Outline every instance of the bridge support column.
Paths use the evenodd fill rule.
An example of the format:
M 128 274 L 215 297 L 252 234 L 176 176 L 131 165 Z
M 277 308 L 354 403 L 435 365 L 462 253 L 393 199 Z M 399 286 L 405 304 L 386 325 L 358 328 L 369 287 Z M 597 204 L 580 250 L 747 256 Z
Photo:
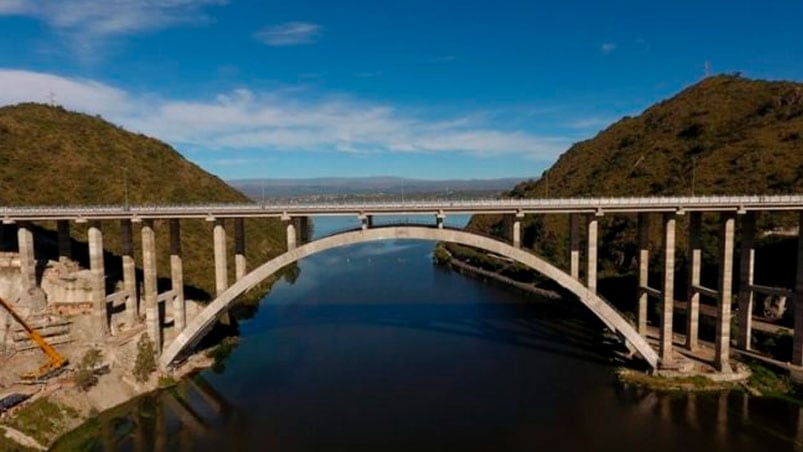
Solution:
M 227 246 L 227 240 L 224 223 L 222 219 L 215 219 L 213 229 L 214 252 L 216 295 L 218 296 L 228 288 Z
M 575 279 L 580 279 L 580 244 L 579 221 L 577 214 L 569 214 L 569 227 L 570 231 L 569 246 L 570 275 Z
M 144 220 L 141 231 L 142 237 L 143 268 L 144 284 L 144 293 L 146 324 L 146 331 L 154 345 L 157 355 L 161 353 L 161 322 L 157 299 L 158 295 L 157 278 L 157 266 L 155 240 L 154 224 L 153 220 Z
M 134 253 L 134 248 L 132 226 L 131 220 L 124 219 L 120 221 L 122 240 L 122 253 L 123 287 L 127 294 L 125 303 L 126 307 L 126 315 L 129 327 L 135 325 L 139 320 L 139 307 L 136 283 L 136 271 Z
M 514 247 L 519 248 L 521 247 L 521 221 L 524 217 L 524 213 L 518 212 L 514 217 L 512 227 L 512 243 Z
M 92 222 L 88 229 L 88 241 L 90 264 L 90 269 L 92 276 L 92 284 L 93 316 L 96 327 L 96 332 L 102 337 L 109 333 L 109 327 L 105 288 L 104 254 L 102 235 L 99 222 Z
M 444 227 L 445 213 L 441 212 L 436 215 L 436 224 L 438 229 L 443 229 Z
M 794 314 L 794 334 L 792 363 L 799 366 L 803 365 L 803 211 L 799 211 L 799 229 L 798 236 L 797 259 Z
M 57 220 L 57 230 L 58 252 L 59 261 L 62 262 L 72 258 L 70 232 L 70 224 L 68 220 Z
M 686 316 L 686 341 L 685 345 L 688 350 L 693 351 L 698 349 L 700 293 L 694 288 L 700 286 L 701 261 L 701 224 L 702 216 L 701 212 L 691 212 L 689 218 L 688 243 L 688 283 L 687 290 L 688 298 Z
M 719 283 L 715 346 L 715 367 L 721 372 L 732 372 L 729 360 L 730 348 L 730 336 L 732 293 L 735 214 L 731 213 L 723 213 L 721 220 L 721 226 Z
M 174 327 L 177 334 L 185 328 L 186 322 L 186 308 L 184 296 L 183 271 L 183 264 L 181 243 L 180 224 L 178 219 L 172 219 L 169 221 L 170 229 L 170 244 L 171 288 L 174 293 L 173 306 Z
M 675 235 L 676 219 L 675 214 L 665 214 L 663 218 L 663 238 L 664 258 L 663 295 L 661 307 L 660 330 L 660 343 L 659 350 L 661 367 L 672 367 L 673 363 L 673 321 L 675 254 Z
M 28 292 L 36 287 L 36 264 L 33 235 L 31 225 L 27 223 L 18 223 L 17 233 L 18 237 L 18 247 L 20 259 L 21 276 L 22 276 L 23 291 Z
M 648 324 L 647 319 L 649 300 L 648 292 L 643 289 L 649 286 L 649 233 L 650 231 L 649 214 L 645 213 L 638 213 L 639 246 L 638 262 L 639 268 L 639 294 L 637 310 L 637 328 L 638 332 L 641 336 L 646 337 Z
M 752 288 L 754 277 L 755 249 L 754 248 L 755 226 L 755 212 L 746 212 L 742 218 L 739 273 L 740 277 L 739 304 L 739 334 L 737 340 L 738 347 L 744 350 L 750 350 L 751 346 L 753 301 L 754 296 Z
M 598 218 L 593 214 L 588 217 L 587 228 L 588 237 L 587 242 L 587 287 L 592 293 L 596 293 L 597 283 L 597 271 L 598 259 L 597 255 L 598 245 Z
M 287 217 L 288 218 L 284 220 L 287 222 L 286 231 L 287 246 L 287 250 L 290 251 L 296 248 L 297 239 L 296 238 L 296 229 L 294 224 L 291 218 Z
M 235 278 L 237 282 L 246 275 L 247 269 L 247 261 L 245 251 L 245 227 L 243 218 L 236 218 L 235 220 Z

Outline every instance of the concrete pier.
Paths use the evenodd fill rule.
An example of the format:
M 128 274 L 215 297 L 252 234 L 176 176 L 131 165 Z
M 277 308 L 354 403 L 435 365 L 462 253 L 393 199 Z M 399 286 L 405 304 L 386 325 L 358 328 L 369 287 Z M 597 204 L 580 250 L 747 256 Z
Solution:
M 748 212 L 742 216 L 739 271 L 740 286 L 739 291 L 739 312 L 738 323 L 739 333 L 737 339 L 737 346 L 744 350 L 750 350 L 751 346 L 753 301 L 754 297 L 752 287 L 754 279 L 755 250 L 754 246 L 755 232 L 755 223 L 756 219 L 755 212 Z
M 675 245 L 676 217 L 674 213 L 670 213 L 663 216 L 663 235 L 664 265 L 663 286 L 660 322 L 660 337 L 659 354 L 662 367 L 672 367 L 673 363 L 673 325 L 674 291 L 675 253 Z
M 598 218 L 593 214 L 588 217 L 587 228 L 587 272 L 586 276 L 587 282 L 587 287 L 592 293 L 596 293 L 597 283 L 597 272 L 598 258 L 597 254 L 598 250 Z
M 797 253 L 796 284 L 795 289 L 794 324 L 794 334 L 792 363 L 799 366 L 803 365 L 803 211 L 799 211 L 799 227 Z
M 153 220 L 144 220 L 141 228 L 143 261 L 144 291 L 145 312 L 146 320 L 146 331 L 153 343 L 158 355 L 161 350 L 161 319 L 160 319 L 157 299 L 158 295 L 157 276 L 157 267 L 154 225 Z
M 721 219 L 720 259 L 719 283 L 715 343 L 715 355 L 714 366 L 721 372 L 732 372 L 729 359 L 730 347 L 731 308 L 732 300 L 733 268 L 735 213 L 722 213 Z
M 123 277 L 123 288 L 127 294 L 125 303 L 126 309 L 126 316 L 129 328 L 139 322 L 139 303 L 136 284 L 136 268 L 135 263 L 132 224 L 131 220 L 121 220 L 120 224 L 122 237 L 121 238 Z
M 90 263 L 90 269 L 92 276 L 92 286 L 93 316 L 96 327 L 95 331 L 102 337 L 109 333 L 109 321 L 107 309 L 105 285 L 104 252 L 102 234 L 99 222 L 93 222 L 89 225 L 88 232 L 88 243 Z
M 176 333 L 180 332 L 185 328 L 186 322 L 186 307 L 184 295 L 182 250 L 181 243 L 180 223 L 178 219 L 171 219 L 169 223 L 170 229 L 170 255 L 171 277 L 171 288 L 174 293 L 173 304 L 173 310 L 174 326 Z
M 521 213 L 517 213 L 514 217 L 512 227 L 512 243 L 515 248 L 521 248 L 521 221 L 525 215 Z
M 442 229 L 444 228 L 445 214 L 441 213 L 436 214 L 436 224 L 438 229 Z
M 72 254 L 70 232 L 70 224 L 68 220 L 60 220 L 56 221 L 57 227 L 58 257 L 60 262 L 67 260 L 72 258 Z
M 246 247 L 245 236 L 245 228 L 244 221 L 241 217 L 234 220 L 235 224 L 235 280 L 238 281 L 246 275 L 247 271 L 247 261 L 245 251 Z
M 17 231 L 21 273 L 22 277 L 23 290 L 27 292 L 33 289 L 37 286 L 36 273 L 36 261 L 35 257 L 33 233 L 30 224 L 26 223 L 18 223 Z
M 570 234 L 569 241 L 569 252 L 570 274 L 572 278 L 580 280 L 580 243 L 579 222 L 579 218 L 577 214 L 569 214 L 569 221 Z
M 639 213 L 638 218 L 639 252 L 638 256 L 639 276 L 639 293 L 637 309 L 637 330 L 641 336 L 647 337 L 647 318 L 649 302 L 649 296 L 647 291 L 642 289 L 649 286 L 649 244 L 650 222 L 649 214 L 645 213 Z
M 688 301 L 686 315 L 686 348 L 691 351 L 697 351 L 699 344 L 699 316 L 700 294 L 696 287 L 700 287 L 701 259 L 701 243 L 700 236 L 701 232 L 702 216 L 700 212 L 691 212 L 689 218 L 688 249 L 688 283 L 687 287 Z
M 216 295 L 219 295 L 228 288 L 227 244 L 227 239 L 223 219 L 215 219 L 213 229 L 214 253 L 215 276 L 216 290 Z
M 297 239 L 296 238 L 296 229 L 294 224 L 292 220 L 287 219 L 286 233 L 287 245 L 287 251 L 290 251 L 296 248 Z

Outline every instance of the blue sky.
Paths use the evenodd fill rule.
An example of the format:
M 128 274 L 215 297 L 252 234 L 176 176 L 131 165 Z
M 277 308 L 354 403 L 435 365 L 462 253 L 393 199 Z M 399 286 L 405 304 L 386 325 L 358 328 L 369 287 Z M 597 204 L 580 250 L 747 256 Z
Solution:
M 406 1 L 106 0 L 0 0 L 0 105 L 26 101 L 51 102 L 100 116 L 129 129 L 160 138 L 206 169 L 224 178 L 396 175 L 423 178 L 481 178 L 538 175 L 573 143 L 590 137 L 621 116 L 634 114 L 702 78 L 707 63 L 714 73 L 738 71 L 755 78 L 803 80 L 803 1 L 748 2 L 626 1 L 609 2 L 465 1 Z

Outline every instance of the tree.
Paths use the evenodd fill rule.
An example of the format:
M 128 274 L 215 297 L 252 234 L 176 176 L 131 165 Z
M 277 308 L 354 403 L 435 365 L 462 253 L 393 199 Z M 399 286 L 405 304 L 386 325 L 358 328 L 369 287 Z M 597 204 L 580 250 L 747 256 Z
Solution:
M 156 366 L 154 345 L 147 333 L 145 333 L 140 338 L 137 344 L 137 355 L 135 365 L 133 371 L 135 378 L 140 382 L 144 382 L 148 380 L 151 373 L 152 373 L 156 370 Z
M 72 379 L 78 387 L 83 391 L 87 391 L 99 381 L 95 373 L 96 368 L 102 359 L 102 351 L 93 348 L 88 350 L 83 356 L 75 374 Z

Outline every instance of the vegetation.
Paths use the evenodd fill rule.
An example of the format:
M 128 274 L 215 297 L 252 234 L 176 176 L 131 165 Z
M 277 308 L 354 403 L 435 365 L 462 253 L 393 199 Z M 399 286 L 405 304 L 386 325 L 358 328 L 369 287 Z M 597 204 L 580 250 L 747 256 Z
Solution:
M 62 108 L 36 104 L 22 104 L 0 108 L 0 205 L 74 205 L 123 204 L 127 201 L 132 204 L 209 203 L 247 203 L 249 198 L 187 160 L 169 146 L 155 139 L 128 132 L 97 117 L 67 111 Z M 204 299 L 215 292 L 213 273 L 208 265 L 213 259 L 211 225 L 203 220 L 181 220 L 185 280 L 190 298 Z M 283 229 L 278 220 L 246 220 L 247 256 L 251 263 L 263 262 L 285 250 Z M 104 222 L 104 246 L 109 253 L 106 257 L 110 281 L 119 280 L 120 266 L 120 225 L 116 222 Z M 79 261 L 88 264 L 85 225 L 73 224 L 74 251 Z M 157 221 L 157 250 L 169 250 L 169 236 L 166 224 Z M 169 257 L 167 252 L 158 252 L 158 269 L 165 285 L 169 275 Z M 56 247 L 48 246 L 36 251 L 43 258 L 52 257 Z M 51 231 L 51 240 L 55 239 L 53 222 L 36 224 L 45 231 Z M 228 241 L 233 254 L 233 235 Z M 3 234 L 9 241 L 15 234 Z M 49 241 L 38 238 L 37 243 Z M 233 226 L 226 231 L 233 234 Z
M 82 358 L 73 377 L 73 379 L 78 388 L 84 391 L 87 391 L 99 381 L 95 372 L 97 367 L 102 362 L 102 353 L 100 350 L 92 348 L 85 353 Z
M 156 369 L 156 362 L 154 345 L 147 333 L 144 333 L 140 338 L 137 344 L 137 354 L 133 371 L 135 378 L 140 382 L 144 382 L 148 380 L 150 376 Z
M 26 447 L 19 444 L 15 441 L 5 436 L 5 431 L 0 424 L 0 451 L 9 452 L 32 452 L 36 450 L 31 448 Z
M 78 414 L 75 410 L 70 407 L 60 405 L 52 401 L 45 396 L 20 409 L 7 423 L 14 428 L 24 433 L 33 438 L 41 444 L 47 444 L 58 435 L 62 433 L 68 427 L 69 421 L 76 418 Z
M 516 185 L 506 196 L 513 198 L 670 195 L 765 194 L 800 193 L 803 189 L 803 84 L 752 80 L 734 76 L 716 76 L 708 78 L 649 108 L 636 118 L 625 117 L 590 139 L 573 145 L 540 178 Z M 617 215 L 601 217 L 600 224 L 600 279 L 632 277 L 636 263 L 636 216 Z M 564 215 L 526 216 L 522 224 L 522 243 L 549 261 L 567 267 L 568 218 Z M 756 278 L 764 283 L 791 287 L 793 281 L 794 255 L 787 256 L 788 241 L 767 236 L 758 242 L 757 258 L 762 259 L 762 246 L 773 247 L 781 254 L 756 270 Z M 716 215 L 704 215 L 703 220 L 703 261 L 709 264 L 703 271 L 703 284 L 716 287 L 716 266 L 718 219 Z M 484 215 L 472 217 L 469 228 L 480 233 L 509 238 L 511 229 L 510 217 Z M 758 229 L 766 231 L 796 225 L 796 217 L 783 214 L 759 215 Z M 606 284 L 600 281 L 600 292 L 610 300 L 634 300 L 636 296 L 623 296 L 623 284 Z M 685 256 L 679 252 L 676 295 L 685 296 Z M 655 224 L 650 238 L 652 250 L 660 247 L 660 228 Z M 451 247 L 450 251 L 460 259 L 475 258 L 464 247 Z M 651 271 L 661 271 L 660 253 L 652 253 Z M 677 246 L 681 251 L 686 245 L 686 234 L 677 234 Z M 687 226 L 687 218 L 680 216 L 677 227 L 680 232 Z M 525 281 L 533 281 L 535 277 L 524 274 Z M 632 302 L 618 307 L 632 309 Z
M 717 382 L 705 377 L 701 375 L 682 377 L 666 377 L 655 375 L 650 375 L 643 372 L 626 369 L 619 369 L 617 376 L 619 381 L 644 387 L 661 392 L 671 392 L 680 391 L 684 392 L 693 391 L 719 391 L 737 388 L 737 384 L 732 382 Z
M 212 366 L 212 370 L 220 374 L 225 368 L 224 362 L 225 360 L 239 344 L 239 338 L 235 336 L 224 337 L 220 344 L 210 349 L 206 353 L 208 357 L 212 358 L 214 362 Z

